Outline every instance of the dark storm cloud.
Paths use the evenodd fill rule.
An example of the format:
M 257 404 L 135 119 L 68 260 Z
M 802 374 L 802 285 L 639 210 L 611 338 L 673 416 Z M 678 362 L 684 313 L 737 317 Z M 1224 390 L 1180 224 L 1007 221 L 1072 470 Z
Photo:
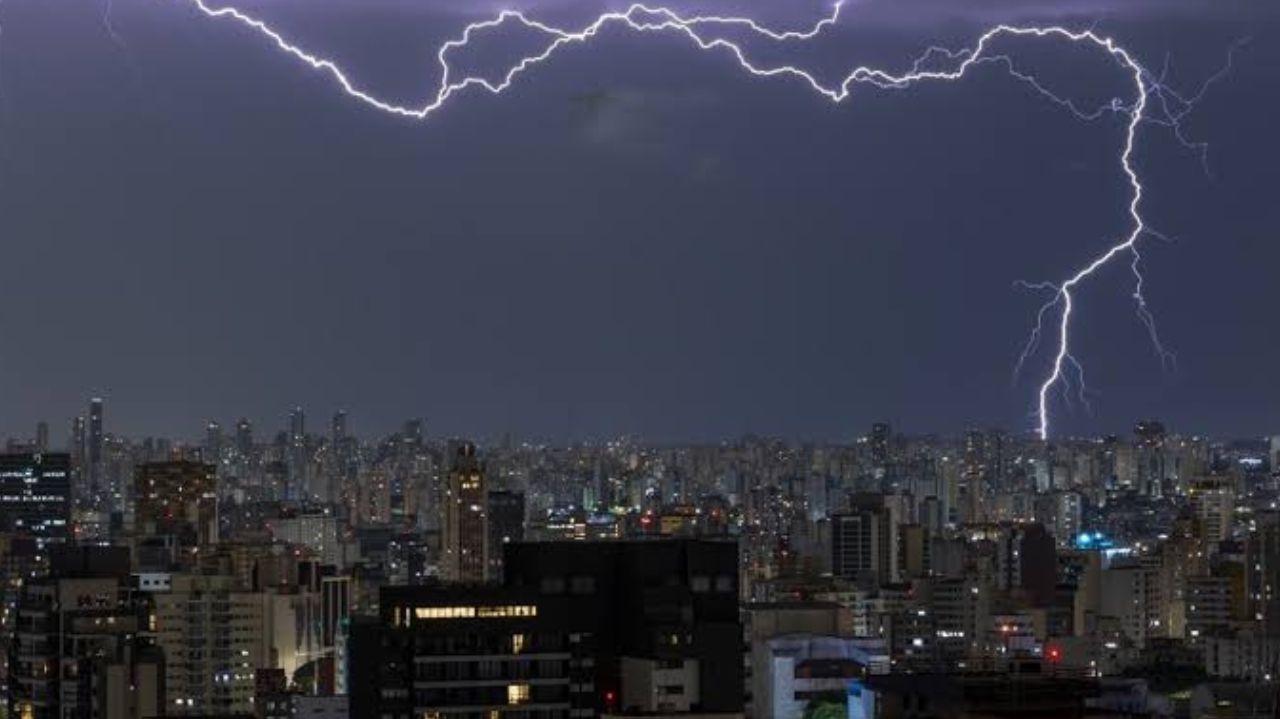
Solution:
M 1274 5 L 1274 3 L 1259 3 L 1254 0 L 850 0 L 854 16 L 861 14 L 869 18 L 909 23 L 927 23 L 960 19 L 987 22 L 1007 22 L 1031 19 L 1113 19 L 1154 18 L 1176 16 L 1229 16 L 1247 12 L 1256 12 L 1261 5 Z
M 4 0 L 0 23 L 0 238 L 5 248 L 0 314 L 8 340 L 0 345 L 0 429 L 23 437 L 37 418 L 63 428 L 91 394 L 106 393 L 111 431 L 194 435 L 208 418 L 252 417 L 268 432 L 298 403 L 316 417 L 346 406 L 361 432 L 394 427 L 405 417 L 427 415 L 436 433 L 565 437 L 637 432 L 662 438 L 722 437 L 745 431 L 843 438 L 886 418 L 906 429 L 956 431 L 972 424 L 1027 428 L 1031 381 L 1010 390 L 1008 376 L 1039 298 L 1010 289 L 1013 278 L 1056 279 L 1124 226 L 1124 185 L 1116 169 L 1117 126 L 1079 123 L 992 69 L 955 86 L 935 85 L 908 93 L 867 93 L 837 108 L 792 83 L 749 81 L 721 57 L 701 57 L 681 40 L 618 34 L 564 53 L 499 100 L 475 92 L 423 124 L 377 115 L 241 27 L 200 17 L 180 1 L 116 0 L 115 26 L 128 49 L 128 63 L 90 4 Z M 1127 267 L 1118 267 L 1081 293 L 1076 338 L 1094 388 L 1095 414 L 1058 412 L 1064 430 L 1125 431 L 1137 416 L 1159 416 L 1179 430 L 1273 433 L 1280 406 L 1280 347 L 1270 330 L 1278 297 L 1277 176 L 1277 28 L 1261 1 L 1253 20 L 1221 27 L 1203 20 L 1247 11 L 1244 3 L 862 0 L 849 16 L 850 34 L 821 49 L 838 68 L 865 50 L 901 60 L 942 35 L 964 43 L 973 23 L 1049 16 L 1108 21 L 1107 30 L 1156 59 L 1171 51 L 1193 80 L 1217 69 L 1228 44 L 1244 33 L 1259 38 L 1187 122 L 1189 133 L 1212 142 L 1213 183 L 1161 127 L 1145 131 L 1137 157 L 1151 188 L 1144 210 L 1178 244 L 1147 246 L 1148 297 L 1180 370 L 1162 375 L 1133 311 Z M 308 48 L 340 58 L 363 83 L 398 96 L 419 97 L 432 79 L 431 47 L 499 4 L 434 0 L 243 0 Z M 796 28 L 823 14 L 822 2 L 679 0 L 686 11 L 745 10 Z M 585 21 L 599 5 L 541 0 L 528 6 L 569 25 Z M 1076 55 L 1049 53 L 1040 64 L 1083 86 Z
M 576 115 L 581 123 L 584 140 L 593 145 L 640 157 L 653 157 L 653 153 L 665 153 L 671 149 L 670 139 L 691 114 L 710 111 L 715 103 L 715 96 L 708 92 L 675 92 L 653 88 L 619 87 L 593 90 L 572 97 Z
M 1275 14 L 1278 4 L 1267 0 L 844 0 L 850 19 L 877 20 L 916 24 L 960 19 L 994 21 L 1040 18 L 1121 18 L 1175 16 L 1223 16 Z M 490 15 L 505 9 L 530 11 L 571 12 L 585 16 L 604 10 L 619 10 L 631 4 L 625 0 L 602 2 L 594 0 L 358 0 L 326 0 L 326 5 L 364 11 L 392 10 L 438 17 L 477 17 Z M 668 6 L 685 13 L 717 13 L 750 15 L 754 17 L 797 21 L 826 14 L 833 3 L 828 0 L 801 0 L 782 2 L 775 0 L 672 0 L 647 4 Z M 245 0 L 237 6 L 264 9 L 281 8 L 316 9 L 315 0 Z

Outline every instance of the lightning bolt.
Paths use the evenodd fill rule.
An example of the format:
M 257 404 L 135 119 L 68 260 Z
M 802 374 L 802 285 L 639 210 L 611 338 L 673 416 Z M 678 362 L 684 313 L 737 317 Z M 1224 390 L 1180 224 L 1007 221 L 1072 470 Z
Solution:
M 101 0 L 98 21 L 106 37 L 123 59 L 134 79 L 141 84 L 141 73 L 126 42 L 116 26 L 115 13 L 115 0 Z M 96 4 L 98 0 L 93 0 Z
M 104 0 L 102 7 L 102 11 L 100 21 L 104 31 L 112 42 L 120 49 L 124 49 L 124 43 L 122 38 L 117 31 L 114 24 L 114 0 Z
M 1036 394 L 1035 428 L 1039 438 L 1047 440 L 1051 433 L 1050 415 L 1051 393 L 1059 385 L 1068 398 L 1069 373 L 1075 374 L 1080 402 L 1085 403 L 1083 366 L 1071 352 L 1071 334 L 1077 290 L 1101 268 L 1127 255 L 1135 282 L 1132 294 L 1138 316 L 1163 364 L 1174 358 L 1163 346 L 1145 296 L 1139 242 L 1146 236 L 1158 236 L 1141 214 L 1145 187 L 1133 161 L 1142 124 L 1150 122 L 1169 127 L 1184 145 L 1203 152 L 1203 145 L 1188 142 L 1182 131 L 1182 121 L 1207 89 L 1231 68 L 1214 77 L 1197 93 L 1186 97 L 1165 85 L 1167 72 L 1153 76 L 1122 45 L 1092 29 L 1074 30 L 1060 26 L 995 25 L 980 35 L 972 48 L 955 50 L 931 46 L 902 73 L 862 65 L 852 69 L 836 84 L 826 84 L 813 73 L 791 64 L 765 65 L 753 61 L 740 43 L 705 32 L 705 28 L 736 28 L 775 42 L 810 41 L 839 21 L 842 5 L 837 3 L 829 14 L 806 30 L 777 31 L 746 17 L 684 16 L 668 8 L 633 4 L 623 11 L 605 13 L 578 30 L 568 30 L 537 21 L 518 11 L 507 10 L 490 19 L 468 24 L 459 36 L 443 43 L 435 54 L 440 73 L 435 93 L 420 105 L 406 105 L 381 98 L 360 88 L 336 62 L 304 50 L 265 22 L 232 6 L 213 6 L 206 0 L 185 0 L 209 18 L 231 20 L 264 36 L 280 51 L 335 81 L 347 95 L 381 112 L 422 121 L 443 108 L 455 96 L 474 87 L 498 96 L 521 76 L 567 46 L 587 43 L 608 26 L 620 26 L 639 33 L 663 32 L 684 36 L 702 51 L 725 53 L 750 75 L 761 78 L 786 78 L 797 81 L 833 103 L 844 103 L 858 86 L 867 85 L 884 90 L 905 89 L 922 83 L 958 81 L 979 66 L 998 65 L 1039 94 L 1085 121 L 1118 114 L 1127 117 L 1118 163 L 1129 187 L 1128 228 L 1103 251 L 1061 281 L 1024 285 L 1052 293 L 1050 299 L 1039 308 L 1033 330 L 1018 362 L 1019 369 L 1039 346 L 1051 319 L 1056 342 L 1051 365 Z M 1009 56 L 993 52 L 993 46 L 1003 38 L 1055 39 L 1092 48 L 1112 59 L 1132 83 L 1132 100 L 1117 99 L 1089 110 L 1049 90 L 1032 75 L 1020 70 Z M 512 63 L 497 81 L 473 75 L 456 76 L 448 57 L 456 50 L 467 47 L 478 34 L 509 24 L 519 25 L 546 38 L 543 48 Z M 1151 113 L 1153 97 L 1160 105 Z

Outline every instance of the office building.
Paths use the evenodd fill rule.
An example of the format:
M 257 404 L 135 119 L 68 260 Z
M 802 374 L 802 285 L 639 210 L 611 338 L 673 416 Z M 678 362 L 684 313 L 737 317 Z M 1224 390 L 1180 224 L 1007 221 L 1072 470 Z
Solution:
M 163 715 L 164 657 L 146 636 L 148 607 L 129 591 L 129 558 L 128 549 L 96 547 L 54 547 L 49 575 L 24 585 L 16 608 L 15 633 L 9 647 L 8 716 L 17 718 L 60 719 L 67 717 L 101 717 L 105 719 L 141 719 Z
M 217 522 L 216 467 L 207 463 L 186 461 L 144 463 L 135 470 L 134 505 L 134 527 L 142 534 L 185 533 L 191 536 L 194 543 L 211 544 L 217 540 Z
M 503 546 L 509 543 L 525 541 L 525 498 L 524 493 L 502 490 L 488 492 L 487 520 L 489 529 L 488 576 L 489 581 L 501 581 L 502 577 L 504 553 Z
M 220 460 L 222 454 L 224 442 L 223 430 L 221 424 L 211 420 L 206 424 L 206 435 L 203 450 L 204 454 L 203 458 L 205 461 L 216 465 Z
M 432 587 L 383 587 L 378 621 L 352 626 L 349 687 L 353 706 L 366 707 L 370 716 L 464 716 L 553 719 L 621 713 L 663 713 L 740 714 L 743 706 L 742 631 L 737 615 L 736 544 L 678 540 L 637 542 L 593 543 L 568 542 L 506 545 L 504 584 Z
M 889 581 L 894 554 L 892 543 L 894 539 L 890 514 L 884 508 L 864 505 L 856 508 L 852 511 L 834 514 L 831 518 L 831 566 L 833 575 L 844 580 L 875 584 L 881 581 Z
M 1209 552 L 1216 552 L 1216 544 L 1226 539 L 1231 535 L 1235 506 L 1235 491 L 1230 477 L 1212 476 L 1193 481 L 1189 490 L 1189 497 L 1198 522 L 1200 532 L 1199 537 Z
M 461 442 L 454 453 L 443 504 L 443 529 L 441 547 L 440 574 L 445 580 L 455 582 L 481 582 L 485 580 L 488 565 L 489 537 L 484 470 L 478 458 L 475 444 Z
M 104 400 L 100 398 L 94 398 L 90 401 L 87 438 L 86 436 L 86 459 L 87 473 L 91 489 L 95 491 L 108 490 L 103 486 L 104 478 Z
M 290 508 L 281 511 L 278 517 L 272 520 L 268 525 L 273 537 L 278 541 L 309 548 L 322 563 L 336 565 L 340 563 L 342 558 L 342 547 L 339 542 L 339 520 L 328 508 L 310 507 Z
M 41 543 L 66 541 L 71 535 L 71 482 L 70 455 L 63 453 L 20 453 L 16 454 L 0 454 L 0 531 L 29 535 Z

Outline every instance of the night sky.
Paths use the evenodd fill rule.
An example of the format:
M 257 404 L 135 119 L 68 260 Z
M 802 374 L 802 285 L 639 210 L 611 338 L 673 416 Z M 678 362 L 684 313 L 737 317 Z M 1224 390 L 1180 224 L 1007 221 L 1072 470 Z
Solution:
M 719 439 L 750 431 L 801 438 L 848 439 L 879 419 L 913 432 L 956 432 L 975 425 L 1030 430 L 1033 394 L 1049 357 L 1040 354 L 1016 382 L 1011 372 L 1042 296 L 1013 286 L 1016 279 L 1058 280 L 1126 230 L 1125 185 L 1117 161 L 1123 118 L 1083 124 L 992 67 L 956 84 L 923 85 L 905 92 L 867 91 L 837 107 L 792 82 L 751 80 L 723 56 L 698 53 L 679 38 L 612 31 L 534 71 L 502 98 L 472 93 L 423 123 L 385 116 L 359 104 L 237 23 L 205 19 L 184 0 L 116 0 L 109 24 L 93 0 L 2 0 L 0 44 L 0 434 L 26 436 L 44 418 L 58 443 L 91 394 L 107 397 L 108 431 L 197 437 L 209 417 L 228 424 L 243 415 L 272 430 L 300 403 L 316 432 L 342 407 L 358 433 L 386 432 L 409 416 L 426 416 L 432 433 L 567 439 L 635 433 L 662 440 Z M 1210 142 L 1209 172 L 1162 127 L 1145 128 L 1136 160 L 1148 183 L 1147 218 L 1174 242 L 1145 241 L 1148 299 L 1179 365 L 1164 372 L 1133 310 L 1127 266 L 1115 265 L 1079 293 L 1075 351 L 1087 367 L 1092 409 L 1055 405 L 1057 433 L 1127 432 L 1137 418 L 1160 417 L 1175 430 L 1244 436 L 1280 431 L 1280 50 L 1275 2 L 862 0 L 828 38 L 784 56 L 833 74 L 862 62 L 902 67 L 928 45 L 966 46 L 989 22 L 1047 18 L 1112 34 L 1155 70 L 1170 56 L 1172 84 L 1192 89 L 1222 66 L 1233 42 L 1252 38 L 1185 125 L 1190 137 Z M 243 4 L 310 50 L 339 59 L 368 89 L 408 103 L 434 90 L 434 47 L 495 7 L 465 0 L 254 0 Z M 1126 78 L 1096 51 L 1046 43 L 1008 47 L 1057 91 L 1095 105 L 1127 91 Z M 529 46 L 518 33 L 498 33 L 460 59 L 471 69 L 495 68 Z M 754 2 L 763 19 L 802 27 L 826 11 L 809 3 Z M 519 5 L 564 24 L 584 24 L 601 6 L 562 0 Z M 752 10 L 750 1 L 679 0 L 683 11 Z

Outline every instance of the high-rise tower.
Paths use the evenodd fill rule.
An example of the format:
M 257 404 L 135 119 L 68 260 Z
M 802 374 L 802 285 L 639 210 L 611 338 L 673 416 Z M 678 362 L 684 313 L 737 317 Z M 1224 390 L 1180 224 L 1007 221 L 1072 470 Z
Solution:
M 90 402 L 89 411 L 88 432 L 86 440 L 86 472 L 91 490 L 95 492 L 101 491 L 103 478 L 103 458 L 104 432 L 103 428 L 104 402 L 103 398 L 92 398 Z
M 441 574 L 445 580 L 457 582 L 483 582 L 486 574 L 489 545 L 487 513 L 487 498 L 483 470 L 474 444 L 467 442 L 459 444 L 453 457 L 444 504 L 444 527 L 441 550 Z

